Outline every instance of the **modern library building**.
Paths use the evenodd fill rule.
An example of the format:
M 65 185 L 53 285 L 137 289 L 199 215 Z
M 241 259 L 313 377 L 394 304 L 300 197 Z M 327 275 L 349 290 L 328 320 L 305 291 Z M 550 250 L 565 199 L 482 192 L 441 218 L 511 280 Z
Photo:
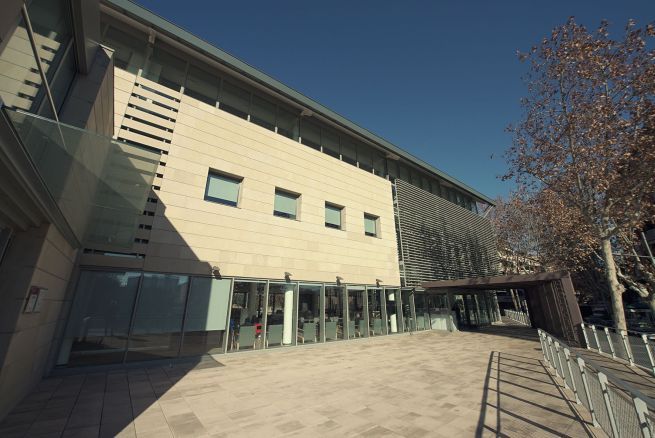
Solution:
M 136 4 L 126 0 L 6 0 L 0 22 L 0 344 L 0 417 L 40 379 L 60 368 L 103 365 L 298 346 L 465 325 L 489 324 L 498 317 L 493 293 L 425 293 L 421 282 L 492 275 L 498 271 L 498 257 L 491 226 L 485 215 L 493 204 L 488 197 L 285 85 Z M 446 149 L 436 137 L 434 147 Z

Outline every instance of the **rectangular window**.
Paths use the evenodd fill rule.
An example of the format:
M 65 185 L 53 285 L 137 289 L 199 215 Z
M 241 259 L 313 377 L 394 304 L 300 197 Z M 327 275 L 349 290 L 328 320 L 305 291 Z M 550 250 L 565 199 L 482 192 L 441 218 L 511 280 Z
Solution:
M 335 132 L 326 128 L 322 128 L 322 142 L 323 152 L 335 158 L 340 159 L 340 148 L 339 135 Z
M 219 107 L 221 109 L 240 118 L 247 119 L 250 107 L 250 92 L 244 89 L 224 80 L 221 92 Z
M 225 204 L 232 206 L 237 206 L 241 182 L 242 182 L 242 178 L 234 177 L 210 171 L 208 175 L 204 200 Z
M 387 173 L 386 164 L 386 159 L 384 155 L 377 151 L 373 151 L 373 167 L 376 175 L 383 177 L 386 177 Z
M 372 163 L 372 152 L 371 148 L 367 145 L 360 142 L 357 147 L 357 158 L 359 163 L 359 167 L 364 170 L 368 172 L 372 172 L 373 168 Z
M 253 95 L 252 105 L 250 113 L 250 121 L 260 126 L 273 131 L 275 130 L 276 114 L 276 105 L 256 95 Z
M 298 125 L 299 121 L 298 113 L 294 111 L 285 109 L 279 106 L 278 105 L 277 112 L 277 133 L 293 140 L 298 140 L 299 136 L 299 129 Z
M 353 140 L 347 137 L 342 139 L 341 148 L 342 161 L 346 162 L 353 165 L 357 165 L 357 159 L 356 146 Z
M 146 78 L 172 89 L 179 91 L 185 80 L 186 62 L 187 61 L 177 56 L 177 52 L 172 48 L 160 42 L 156 42 L 148 64 L 146 73 L 144 75 Z
M 297 213 L 298 201 L 299 195 L 281 190 L 276 188 L 275 192 L 274 207 L 274 215 L 291 219 L 297 219 Z
M 208 104 L 214 107 L 218 98 L 219 84 L 219 77 L 200 68 L 190 64 L 186 80 L 184 94 Z
M 364 213 L 364 217 L 365 233 L 367 236 L 376 237 L 378 236 L 378 224 L 379 218 L 376 216 Z
M 305 118 L 303 118 L 301 122 L 300 130 L 301 143 L 319 151 L 321 147 L 321 131 L 320 126 L 313 123 Z
M 338 229 L 342 229 L 342 217 L 343 207 L 332 204 L 325 202 L 325 226 L 328 227 Z

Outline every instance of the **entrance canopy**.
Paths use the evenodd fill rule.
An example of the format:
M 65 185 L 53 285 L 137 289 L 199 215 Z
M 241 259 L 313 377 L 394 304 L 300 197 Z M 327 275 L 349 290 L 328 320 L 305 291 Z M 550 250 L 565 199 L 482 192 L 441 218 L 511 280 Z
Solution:
M 520 289 L 524 290 L 532 324 L 536 328 L 541 328 L 570 343 L 579 345 L 581 340 L 579 329 L 582 319 L 569 273 L 565 271 L 556 271 L 533 274 L 519 274 L 450 280 L 435 280 L 422 283 L 423 287 L 429 292 L 468 290 L 493 290 Z

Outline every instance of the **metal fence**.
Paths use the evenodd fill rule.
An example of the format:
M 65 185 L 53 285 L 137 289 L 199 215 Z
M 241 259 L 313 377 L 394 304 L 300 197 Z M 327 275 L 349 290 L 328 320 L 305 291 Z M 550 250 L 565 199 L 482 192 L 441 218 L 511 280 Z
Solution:
M 653 352 L 653 343 L 649 338 L 648 334 L 630 331 L 620 330 L 614 328 L 584 324 L 581 325 L 587 349 L 595 350 L 600 353 L 604 353 L 623 360 L 627 362 L 632 366 L 639 366 L 652 373 L 655 374 L 655 362 Z
M 531 323 L 530 318 L 528 313 L 521 312 L 517 311 L 508 310 L 504 310 L 504 314 L 509 318 L 515 321 L 528 326 L 531 326 Z
M 543 330 L 538 329 L 544 359 L 563 381 L 563 386 L 573 391 L 576 403 L 581 404 L 590 412 L 594 427 L 599 427 L 609 436 L 615 438 L 624 438 L 639 437 L 650 438 L 655 437 L 655 402 L 628 384 L 593 362 L 571 351 L 569 347 Z

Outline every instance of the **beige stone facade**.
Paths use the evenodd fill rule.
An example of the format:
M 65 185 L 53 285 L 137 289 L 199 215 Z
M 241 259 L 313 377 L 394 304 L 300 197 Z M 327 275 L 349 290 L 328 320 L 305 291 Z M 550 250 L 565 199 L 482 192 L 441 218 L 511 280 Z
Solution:
M 164 151 L 155 183 L 157 203 L 146 207 L 155 211 L 154 217 L 144 216 L 143 223 L 152 223 L 152 229 L 138 234 L 148 242 L 135 244 L 134 252 L 145 254 L 144 260 L 118 260 L 114 257 L 84 255 L 82 265 L 110 266 L 140 268 L 150 271 L 196 274 L 210 274 L 212 265 L 219 267 L 221 275 L 260 278 L 281 278 L 289 271 L 295 281 L 334 281 L 338 275 L 347 283 L 375 284 L 377 278 L 390 285 L 400 283 L 398 265 L 391 182 L 180 93 L 119 69 L 115 69 L 115 133 L 117 137 L 148 144 Z M 243 177 L 237 208 L 203 200 L 209 169 Z M 298 221 L 272 215 L 276 187 L 300 194 Z M 325 227 L 325 202 L 344 206 L 344 222 L 342 230 Z M 364 234 L 364 213 L 379 216 L 379 237 L 371 237 Z M 170 120 L 144 113 L 140 108 L 156 111 Z M 152 102 L 164 102 L 177 113 Z M 143 136 L 144 132 L 165 140 Z M 140 123 L 139 118 L 152 124 Z

